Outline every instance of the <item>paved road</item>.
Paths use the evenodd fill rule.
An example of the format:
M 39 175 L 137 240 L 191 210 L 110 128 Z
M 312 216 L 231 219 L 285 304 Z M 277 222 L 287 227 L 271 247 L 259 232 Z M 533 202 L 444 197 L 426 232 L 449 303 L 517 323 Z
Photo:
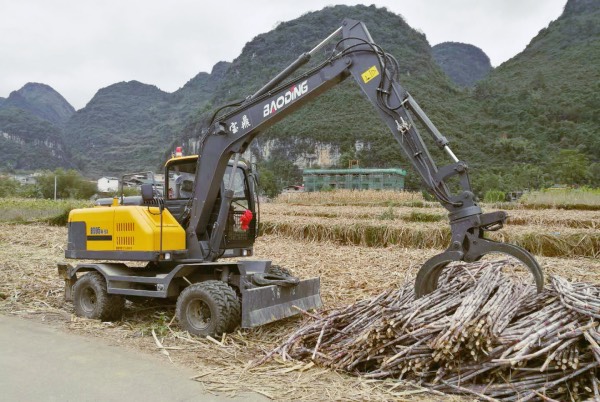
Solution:
M 5 401 L 88 401 L 196 401 L 217 402 L 228 401 L 262 401 L 267 399 L 257 394 L 246 394 L 242 398 L 232 399 L 206 393 L 200 383 L 189 379 L 194 373 L 174 366 L 167 362 L 117 346 L 109 346 L 99 339 L 91 339 L 63 332 L 46 325 L 32 321 L 0 315 L 0 400 Z

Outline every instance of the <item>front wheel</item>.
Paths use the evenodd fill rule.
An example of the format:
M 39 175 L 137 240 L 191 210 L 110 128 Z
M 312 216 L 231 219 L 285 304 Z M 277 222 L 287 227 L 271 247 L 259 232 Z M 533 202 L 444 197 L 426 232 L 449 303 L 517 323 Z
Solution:
M 103 321 L 114 321 L 119 320 L 122 316 L 124 305 L 124 298 L 120 296 L 108 294 L 107 289 L 106 282 L 103 276 L 97 272 L 89 272 L 78 279 L 73 287 L 73 301 L 75 312 L 79 316 L 91 319 L 99 319 Z
M 176 313 L 180 326 L 191 334 L 199 336 L 217 336 L 234 328 L 239 321 L 239 302 L 234 290 L 224 282 L 213 280 L 189 285 L 179 296 L 177 302 Z M 238 306 L 233 304 L 238 302 Z

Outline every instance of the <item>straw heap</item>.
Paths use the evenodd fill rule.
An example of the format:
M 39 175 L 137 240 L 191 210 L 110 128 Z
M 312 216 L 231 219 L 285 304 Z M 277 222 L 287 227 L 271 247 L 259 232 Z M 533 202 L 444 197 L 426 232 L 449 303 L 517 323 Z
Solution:
M 600 371 L 600 287 L 585 283 L 571 283 L 558 276 L 552 276 L 550 285 L 538 295 L 533 287 L 511 279 L 501 271 L 509 261 L 494 261 L 468 265 L 460 264 L 447 268 L 440 280 L 439 289 L 415 301 L 412 283 L 395 290 L 389 290 L 370 300 L 364 300 L 314 319 L 294 333 L 266 358 L 278 353 L 285 359 L 311 360 L 319 364 L 370 378 L 396 378 L 413 380 L 438 391 L 470 394 L 485 400 L 521 401 L 536 400 L 581 400 L 592 397 L 600 400 L 598 375 Z

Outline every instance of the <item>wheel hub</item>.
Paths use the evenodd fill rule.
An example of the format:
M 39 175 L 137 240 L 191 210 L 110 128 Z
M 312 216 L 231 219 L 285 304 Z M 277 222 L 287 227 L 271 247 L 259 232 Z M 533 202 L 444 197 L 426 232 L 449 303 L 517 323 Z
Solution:
M 97 296 L 95 290 L 90 287 L 88 287 L 83 290 L 81 300 L 81 306 L 84 311 L 88 313 L 93 312 L 96 307 L 97 301 Z
M 207 303 L 200 299 L 196 299 L 191 301 L 188 305 L 186 309 L 186 314 L 188 318 L 189 324 L 197 330 L 203 330 L 207 328 L 210 324 L 211 320 L 211 312 L 209 307 Z

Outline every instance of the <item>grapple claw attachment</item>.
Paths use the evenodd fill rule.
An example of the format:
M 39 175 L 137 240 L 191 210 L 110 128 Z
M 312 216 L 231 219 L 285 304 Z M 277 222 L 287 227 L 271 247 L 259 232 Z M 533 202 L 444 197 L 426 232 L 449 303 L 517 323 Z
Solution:
M 418 272 L 415 284 L 415 293 L 417 298 L 421 297 L 434 291 L 438 285 L 438 280 L 443 270 L 449 263 L 457 261 L 473 262 L 481 259 L 484 255 L 494 253 L 500 253 L 508 255 L 518 260 L 529 270 L 533 277 L 538 292 L 542 292 L 544 285 L 544 277 L 542 269 L 533 256 L 526 250 L 516 245 L 494 241 L 483 238 L 483 230 L 470 230 L 464 234 L 461 241 L 457 241 L 459 237 L 455 231 L 453 237 L 453 241 L 449 249 L 427 260 Z

